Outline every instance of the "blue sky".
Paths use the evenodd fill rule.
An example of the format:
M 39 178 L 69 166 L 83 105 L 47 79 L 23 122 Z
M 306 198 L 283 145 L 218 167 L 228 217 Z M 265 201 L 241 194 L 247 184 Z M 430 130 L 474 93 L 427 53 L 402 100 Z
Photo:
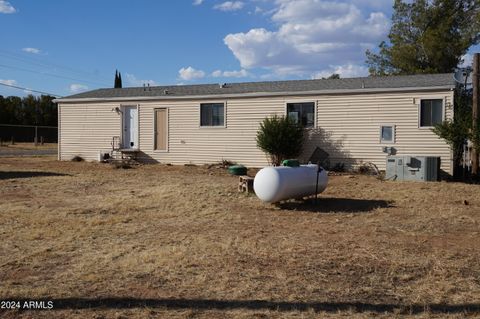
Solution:
M 47 0 L 0 0 L 0 32 L 2 43 L 0 50 L 0 82 L 64 96 L 86 90 L 112 86 L 115 69 L 121 70 L 124 86 L 140 86 L 146 83 L 153 85 L 234 82 L 323 77 L 333 73 L 340 73 L 342 77 L 366 76 L 364 50 L 377 46 L 380 41 L 386 38 L 390 25 L 392 0 L 244 0 L 240 1 L 198 0 L 157 1 L 151 0 Z M 0 95 L 26 95 L 24 91 L 0 86 Z

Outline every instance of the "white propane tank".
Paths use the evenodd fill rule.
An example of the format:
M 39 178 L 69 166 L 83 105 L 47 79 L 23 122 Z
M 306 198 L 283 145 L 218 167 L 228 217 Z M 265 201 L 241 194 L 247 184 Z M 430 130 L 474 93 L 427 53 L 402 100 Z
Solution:
M 314 164 L 310 164 L 297 167 L 289 167 L 285 166 L 273 167 L 267 167 L 260 170 L 256 175 L 254 181 L 254 190 L 257 196 L 264 202 L 273 203 L 288 199 L 299 198 L 315 194 L 316 187 L 318 166 Z M 321 171 L 318 174 L 318 193 L 322 192 L 326 189 L 328 180 L 328 174 L 324 169 L 320 168 Z

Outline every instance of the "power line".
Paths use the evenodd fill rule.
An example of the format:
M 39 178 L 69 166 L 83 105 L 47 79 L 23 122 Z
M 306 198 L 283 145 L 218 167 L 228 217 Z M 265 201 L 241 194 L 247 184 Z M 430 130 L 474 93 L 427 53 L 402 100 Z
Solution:
M 62 96 L 55 94 L 50 93 L 36 90 L 31 89 L 17 86 L 13 85 L 11 85 L 3 83 L 0 82 L 0 85 L 13 88 L 22 90 L 27 91 L 29 91 L 42 94 L 44 95 L 48 95 L 56 97 L 62 97 Z
M 90 72 L 72 68 L 70 67 L 37 59 L 30 57 L 20 56 L 8 51 L 0 50 L 0 56 L 7 57 L 5 58 L 13 59 L 27 63 L 44 67 L 52 67 L 63 69 L 68 71 L 74 73 L 84 76 L 87 76 L 92 79 L 99 79 L 103 81 L 108 81 L 110 80 L 98 74 L 95 74 Z
M 42 72 L 37 71 L 23 68 L 15 67 L 2 64 L 0 64 L 0 68 L 1 67 L 18 70 L 20 71 L 34 73 L 42 75 L 48 76 L 65 79 L 82 82 L 85 83 L 95 84 L 104 86 L 107 83 L 102 83 L 98 82 L 88 81 L 75 78 L 68 77 L 54 74 Z

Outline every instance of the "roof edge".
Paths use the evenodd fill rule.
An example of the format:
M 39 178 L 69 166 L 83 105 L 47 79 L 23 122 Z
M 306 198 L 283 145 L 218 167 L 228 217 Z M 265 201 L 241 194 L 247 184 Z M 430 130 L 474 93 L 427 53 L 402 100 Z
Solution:
M 379 93 L 398 92 L 421 91 L 450 90 L 455 88 L 454 84 L 450 85 L 421 87 L 384 88 L 346 89 L 336 90 L 295 91 L 281 92 L 262 92 L 246 93 L 224 94 L 195 95 L 185 96 L 159 96 L 144 96 L 122 97 L 96 98 L 62 98 L 54 99 L 53 102 L 58 103 L 96 102 L 134 101 L 143 101 L 166 100 L 183 100 L 206 99 L 239 98 L 269 97 L 280 96 L 316 95 L 337 94 Z

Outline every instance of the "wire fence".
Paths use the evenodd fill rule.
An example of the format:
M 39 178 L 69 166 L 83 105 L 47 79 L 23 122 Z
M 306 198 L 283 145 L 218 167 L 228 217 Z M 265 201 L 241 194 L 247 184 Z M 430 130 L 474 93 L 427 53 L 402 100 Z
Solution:
M 49 143 L 58 143 L 58 128 L 51 126 L 43 126 L 21 125 L 0 124 L 0 144 L 13 144 L 19 142 L 25 142 L 38 144 Z

